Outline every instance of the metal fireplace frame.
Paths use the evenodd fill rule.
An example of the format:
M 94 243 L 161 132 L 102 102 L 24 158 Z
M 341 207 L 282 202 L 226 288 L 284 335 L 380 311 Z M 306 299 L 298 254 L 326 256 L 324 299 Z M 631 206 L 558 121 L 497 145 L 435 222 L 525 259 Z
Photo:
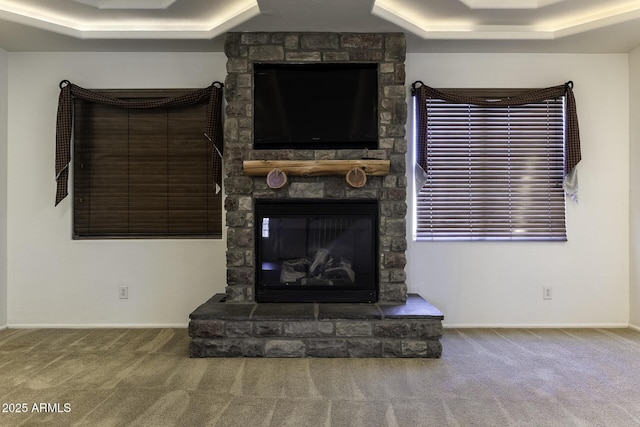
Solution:
M 255 283 L 256 302 L 277 303 L 378 303 L 379 287 L 379 244 L 378 239 L 379 217 L 379 201 L 374 199 L 351 199 L 347 200 L 325 199 L 256 199 L 254 207 L 255 215 L 255 252 L 256 256 Z M 311 212 L 320 217 L 354 217 L 372 220 L 371 240 L 372 244 L 370 256 L 365 256 L 372 268 L 370 279 L 355 285 L 309 285 L 289 284 L 277 285 L 261 283 L 261 272 L 262 248 L 260 243 L 262 234 L 261 226 L 262 220 L 267 215 L 283 218 L 301 218 L 301 212 Z

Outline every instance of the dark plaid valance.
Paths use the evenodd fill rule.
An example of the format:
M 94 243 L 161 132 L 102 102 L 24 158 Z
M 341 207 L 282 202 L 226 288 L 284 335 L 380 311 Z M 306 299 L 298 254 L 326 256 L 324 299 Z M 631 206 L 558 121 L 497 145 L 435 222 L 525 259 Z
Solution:
M 55 206 L 68 195 L 68 184 L 69 166 L 71 158 L 71 139 L 73 120 L 73 97 L 87 101 L 122 108 L 142 109 L 180 107 L 209 101 L 204 135 L 210 140 L 215 148 L 213 158 L 213 179 L 217 185 L 222 186 L 222 166 L 223 144 L 222 119 L 222 83 L 216 82 L 209 87 L 193 91 L 177 97 L 147 100 L 128 100 L 111 97 L 100 93 L 79 87 L 67 81 L 62 81 L 59 98 L 56 129 L 56 149 L 55 170 L 57 186 Z
M 572 91 L 573 83 L 569 82 L 563 85 L 546 88 L 528 90 L 517 95 L 497 100 L 471 96 L 465 96 L 458 93 L 447 93 L 430 87 L 418 82 L 412 84 L 414 96 L 417 96 L 418 102 L 418 152 L 417 160 L 419 165 L 426 170 L 427 156 L 427 99 L 438 99 L 453 103 L 500 107 L 530 104 L 566 96 L 565 111 L 565 163 L 564 170 L 565 176 L 571 172 L 581 159 L 580 140 L 577 113 L 575 99 Z

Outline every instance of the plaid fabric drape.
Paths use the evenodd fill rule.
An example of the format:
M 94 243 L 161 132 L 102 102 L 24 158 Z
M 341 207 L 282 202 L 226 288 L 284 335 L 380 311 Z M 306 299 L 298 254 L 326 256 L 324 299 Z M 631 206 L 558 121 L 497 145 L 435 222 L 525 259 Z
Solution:
M 413 86 L 413 94 L 418 98 L 418 124 L 417 129 L 418 135 L 417 162 L 425 171 L 427 164 L 427 99 L 440 99 L 448 102 L 455 103 L 502 107 L 528 104 L 566 96 L 565 125 L 565 159 L 564 172 L 565 176 L 570 173 L 581 160 L 580 140 L 576 104 L 572 89 L 573 84 L 569 82 L 563 85 L 539 89 L 528 90 L 516 96 L 498 100 L 490 100 L 480 97 L 467 96 L 443 92 L 425 85 L 417 81 Z M 416 86 L 418 82 L 421 86 Z
M 65 81 L 61 83 L 61 90 L 58 104 L 56 130 L 56 149 L 55 170 L 57 185 L 55 205 L 59 204 L 68 194 L 68 178 L 71 155 L 71 139 L 73 120 L 73 97 L 92 102 L 108 105 L 115 107 L 139 109 L 179 107 L 191 105 L 208 100 L 208 106 L 206 124 L 204 135 L 213 144 L 214 152 L 212 161 L 213 179 L 216 184 L 222 186 L 222 166 L 223 144 L 222 117 L 222 83 L 216 82 L 209 87 L 193 91 L 177 97 L 138 101 L 132 101 L 112 97 L 74 85 Z

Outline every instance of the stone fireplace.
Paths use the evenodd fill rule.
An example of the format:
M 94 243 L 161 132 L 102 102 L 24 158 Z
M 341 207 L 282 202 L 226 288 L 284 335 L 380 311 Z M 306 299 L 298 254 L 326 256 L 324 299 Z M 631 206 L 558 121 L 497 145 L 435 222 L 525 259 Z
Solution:
M 224 134 L 225 205 L 227 232 L 226 292 L 215 296 L 192 313 L 189 331 L 192 338 L 190 353 L 194 357 L 244 356 L 258 357 L 440 357 L 443 314 L 417 294 L 407 294 L 405 266 L 406 262 L 406 164 L 407 142 L 405 136 L 407 113 L 404 60 L 406 47 L 404 35 L 400 33 L 263 33 L 228 33 L 225 45 L 228 75 L 225 82 L 226 112 Z M 376 64 L 378 72 L 378 143 L 375 149 L 342 149 L 334 147 L 254 149 L 253 95 L 254 63 L 365 63 Z M 346 184 L 344 174 L 290 176 L 288 186 L 271 189 L 263 176 L 250 176 L 243 167 L 246 161 L 288 161 L 294 163 L 333 161 L 359 161 L 363 159 L 388 161 L 388 173 L 367 176 L 365 185 L 356 188 Z M 334 213 L 344 202 L 356 207 L 368 206 L 362 219 Z M 296 227 L 302 227 L 309 237 L 296 238 Z M 334 233 L 335 237 L 312 237 L 314 233 Z M 347 242 L 360 250 L 341 247 Z M 308 211 L 296 212 L 300 206 L 308 206 Z M 263 212 L 264 205 L 274 210 Z M 279 231 L 280 237 L 272 238 Z
M 407 297 L 405 279 L 406 221 L 406 174 L 405 157 L 407 150 L 405 127 L 407 115 L 404 62 L 406 46 L 404 34 L 306 33 L 232 33 L 227 36 L 225 51 L 228 57 L 225 91 L 227 103 L 225 126 L 225 182 L 228 237 L 227 276 L 227 299 L 234 302 L 255 302 L 254 204 L 255 199 L 366 199 L 379 201 L 380 220 L 378 237 L 379 245 L 379 303 L 405 302 Z M 253 127 L 252 112 L 253 95 L 252 80 L 253 64 L 262 62 L 293 63 L 343 62 L 378 63 L 378 89 L 379 141 L 377 150 L 304 149 L 254 150 L 252 136 Z M 248 177 L 243 172 L 243 160 L 339 160 L 360 159 L 364 157 L 390 160 L 390 173 L 382 177 L 370 177 L 363 188 L 352 188 L 347 185 L 343 176 L 292 177 L 288 187 L 280 190 L 270 190 L 263 177 Z

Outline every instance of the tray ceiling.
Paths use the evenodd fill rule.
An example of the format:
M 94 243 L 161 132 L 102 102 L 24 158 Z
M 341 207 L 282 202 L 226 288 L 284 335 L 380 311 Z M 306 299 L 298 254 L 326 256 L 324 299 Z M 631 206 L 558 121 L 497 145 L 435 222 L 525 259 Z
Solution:
M 30 50 L 221 50 L 221 37 L 228 31 L 318 31 L 359 32 L 402 31 L 407 34 L 409 50 L 418 52 L 439 51 L 512 51 L 625 52 L 640 45 L 640 1 L 610 0 L 429 0 L 249 0 L 0 0 L 0 48 L 11 51 Z

